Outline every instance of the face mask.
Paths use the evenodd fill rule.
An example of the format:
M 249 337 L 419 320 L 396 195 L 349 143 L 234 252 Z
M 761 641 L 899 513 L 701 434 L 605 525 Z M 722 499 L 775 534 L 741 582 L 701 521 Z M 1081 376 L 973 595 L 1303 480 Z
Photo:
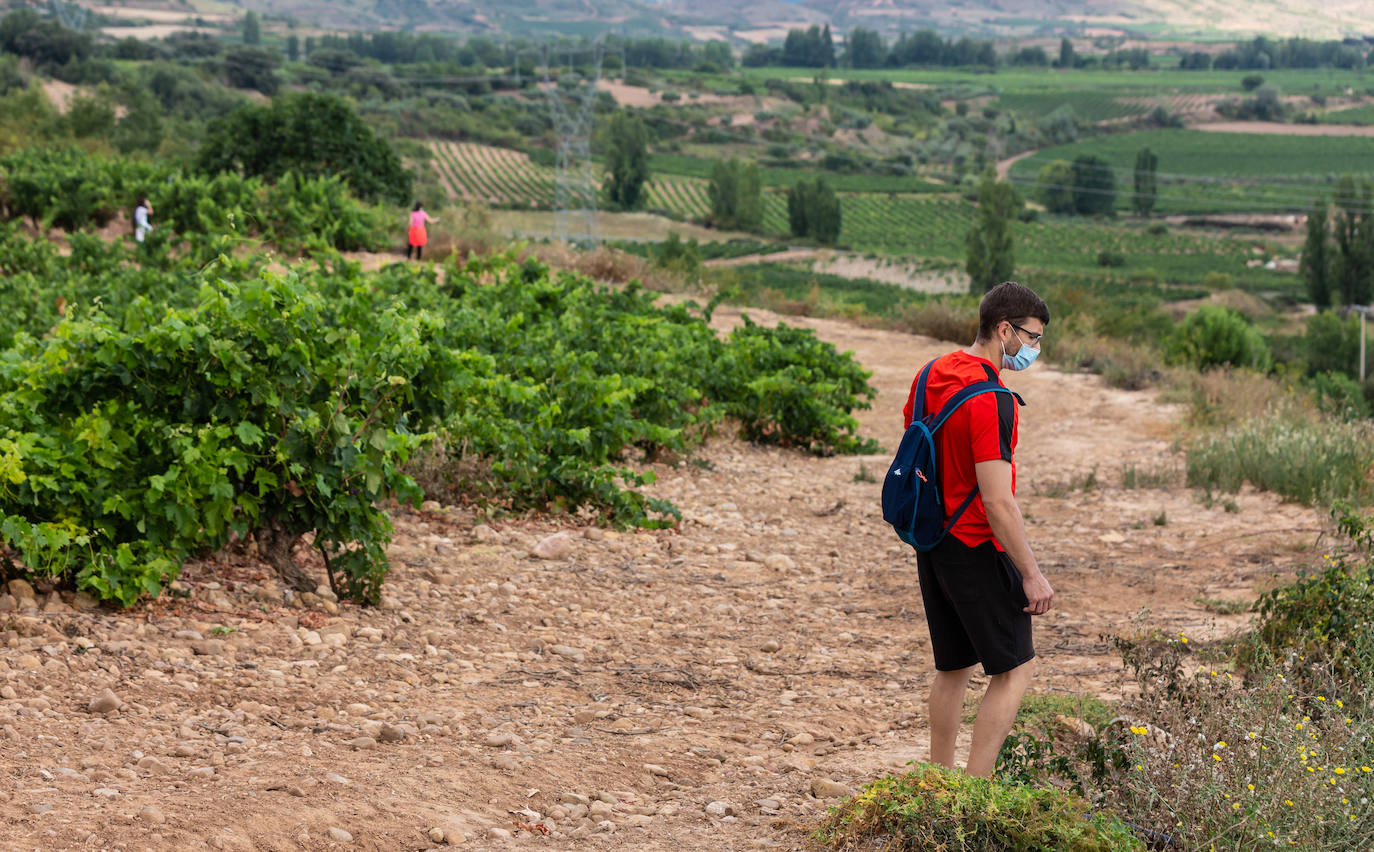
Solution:
M 1024 370 L 1033 364 L 1040 353 L 1039 348 L 1033 348 L 1021 341 L 1022 345 L 1014 355 L 1008 356 L 1005 351 L 1005 343 L 1002 344 L 1003 357 L 1002 364 L 1003 369 L 1015 371 Z

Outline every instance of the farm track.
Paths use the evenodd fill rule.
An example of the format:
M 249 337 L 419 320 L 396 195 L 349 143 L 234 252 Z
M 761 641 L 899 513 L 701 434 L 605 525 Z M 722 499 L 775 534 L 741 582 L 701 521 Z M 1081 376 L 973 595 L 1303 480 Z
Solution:
M 912 557 L 880 522 L 877 484 L 856 477 L 862 466 L 880 475 L 888 458 L 819 458 L 718 438 L 706 444 L 699 464 L 657 465 L 653 494 L 674 500 L 685 516 L 678 530 L 654 532 L 583 531 L 572 519 L 509 520 L 480 527 L 465 510 L 396 511 L 388 601 L 381 609 L 289 610 L 251 551 L 223 554 L 186 568 L 183 593 L 127 613 L 70 610 L 69 601 L 47 600 L 47 612 L 0 614 L 0 771 L 12 782 L 0 789 L 0 849 L 326 849 L 347 831 L 355 849 L 432 847 L 431 828 L 482 849 L 500 845 L 491 830 L 518 831 L 535 848 L 652 851 L 807 848 L 806 834 L 829 803 L 809 795 L 818 777 L 855 785 L 926 752 L 924 691 L 932 671 Z M 1150 626 L 1203 639 L 1243 626 L 1246 616 L 1210 617 L 1196 599 L 1251 597 L 1256 584 L 1314 557 L 1317 514 L 1253 492 L 1238 496 L 1238 514 L 1206 507 L 1184 488 L 1123 490 L 1121 471 L 1177 467 L 1175 411 L 1149 392 L 1128 393 L 1041 365 L 1007 380 L 1030 403 L 1021 411 L 1020 497 L 1038 555 L 1058 594 L 1055 609 L 1035 624 L 1041 665 L 1033 689 L 1116 697 L 1123 685 L 1108 639 L 1148 606 Z M 786 318 L 849 351 L 874 372 L 875 408 L 858 414 L 864 434 L 895 444 L 900 407 L 916 367 L 951 344 L 823 320 Z M 530 559 L 541 539 L 561 530 L 574 533 L 557 559 Z M 124 703 L 109 714 L 88 707 L 106 687 Z M 590 823 L 561 812 L 602 794 Z M 713 323 L 722 332 L 740 321 L 740 311 L 720 308 Z M 1101 488 L 1082 492 L 1066 485 L 1095 469 Z M 517 827 L 543 821 L 561 836 L 543 839 Z M 735 816 L 723 821 L 704 810 L 712 802 L 727 803 Z M 758 323 L 780 320 L 766 311 L 748 311 Z M 1167 527 L 1149 522 L 1167 510 Z

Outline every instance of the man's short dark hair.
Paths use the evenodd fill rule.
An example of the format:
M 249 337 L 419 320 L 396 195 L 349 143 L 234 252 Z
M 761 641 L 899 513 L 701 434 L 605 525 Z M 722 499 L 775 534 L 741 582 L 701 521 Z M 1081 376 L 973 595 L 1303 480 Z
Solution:
M 1030 318 L 1036 318 L 1046 325 L 1050 323 L 1050 314 L 1046 303 L 1028 287 L 1015 282 L 1008 281 L 997 285 L 987 291 L 980 303 L 978 340 L 990 339 L 994 330 L 1003 321 L 1016 322 Z

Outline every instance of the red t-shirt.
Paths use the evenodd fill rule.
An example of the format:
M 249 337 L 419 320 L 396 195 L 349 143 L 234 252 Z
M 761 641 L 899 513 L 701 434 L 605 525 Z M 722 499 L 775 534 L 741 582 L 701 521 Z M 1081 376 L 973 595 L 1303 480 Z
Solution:
M 1016 469 L 1013 457 L 1017 442 L 1018 415 L 1016 402 L 1010 395 L 998 392 L 978 395 L 968 400 L 956 410 L 935 435 L 941 491 L 948 519 L 977 485 L 975 465 L 980 462 L 1000 459 L 1012 463 L 1012 489 L 1015 494 Z M 969 384 L 989 380 L 1001 383 L 998 373 L 989 361 L 960 350 L 941 357 L 935 361 L 928 376 L 924 409 L 927 417 L 939 412 L 947 400 Z M 991 540 L 1001 550 L 989 524 L 982 497 L 976 497 L 949 532 L 971 549 Z M 904 409 L 904 429 L 910 426 L 914 409 L 914 397 L 919 379 L 919 371 Z

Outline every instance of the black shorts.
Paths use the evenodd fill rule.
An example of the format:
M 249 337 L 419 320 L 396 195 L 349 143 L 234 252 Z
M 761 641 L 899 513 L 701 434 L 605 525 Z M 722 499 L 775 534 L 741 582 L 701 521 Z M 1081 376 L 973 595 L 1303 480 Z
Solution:
M 990 542 L 971 549 L 952 535 L 946 535 L 939 545 L 929 552 L 918 553 L 919 578 L 936 667 L 939 671 L 957 671 L 981 662 L 987 675 L 1003 674 L 1035 657 L 1031 634 L 1031 615 L 1023 610 L 1028 604 L 1019 573 L 1010 559 Z

